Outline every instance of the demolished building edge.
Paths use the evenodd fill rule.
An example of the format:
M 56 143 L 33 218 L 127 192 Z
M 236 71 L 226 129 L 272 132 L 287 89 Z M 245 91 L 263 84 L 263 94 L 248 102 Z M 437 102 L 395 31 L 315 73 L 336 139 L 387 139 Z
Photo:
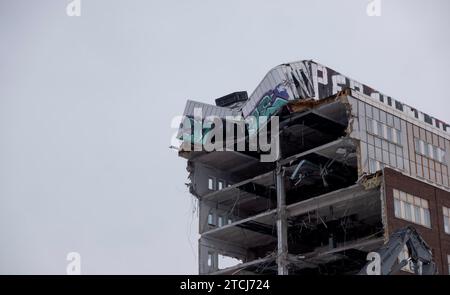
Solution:
M 384 239 L 386 239 L 388 235 L 389 227 L 387 226 L 388 222 L 388 214 L 389 213 L 385 212 L 386 208 L 386 197 L 385 192 L 386 190 L 384 176 L 384 172 L 382 178 L 382 179 L 380 187 L 380 196 L 381 208 L 382 212 L 380 212 L 384 229 Z M 357 159 L 358 167 L 358 175 L 362 175 L 363 173 L 364 168 L 364 164 L 361 164 L 362 161 L 361 156 L 359 149 L 360 149 L 360 144 L 357 145 L 358 152 L 357 150 L 357 155 L 358 161 Z M 373 100 L 374 97 L 368 96 L 363 93 L 357 93 L 360 91 L 351 91 L 350 97 L 351 96 L 352 96 L 354 100 L 357 96 L 359 100 L 362 96 L 363 97 L 370 100 L 371 99 Z M 351 119 L 349 121 L 348 126 L 349 130 L 346 130 L 347 134 L 349 135 L 354 131 L 350 128 L 353 128 L 353 118 L 352 114 L 350 114 Z M 408 119 L 416 122 L 417 124 L 417 118 L 413 118 L 412 119 L 410 115 Z M 446 130 L 440 130 L 439 134 L 442 135 Z M 394 109 L 393 113 L 398 113 L 399 110 L 395 111 Z M 442 189 L 444 187 L 440 186 L 439 185 L 438 189 Z M 447 125 L 442 125 L 442 124 L 439 126 L 449 126 Z M 375 104 L 380 103 L 378 100 Z M 436 128 L 432 128 L 434 132 Z M 350 105 L 350 104 L 347 100 L 347 104 Z M 420 125 L 425 125 L 421 123 Z M 406 130 L 403 131 L 406 133 Z M 310 62 L 312 61 L 308 61 L 306 62 Z M 447 127 L 443 127 L 444 129 Z M 318 65 L 317 63 L 314 64 Z M 252 97 L 251 95 L 250 98 Z M 344 96 L 347 97 L 349 96 Z M 448 156 L 447 159 L 448 161 Z M 436 184 L 431 184 L 434 185 Z M 351 109 L 350 112 L 351 113 Z

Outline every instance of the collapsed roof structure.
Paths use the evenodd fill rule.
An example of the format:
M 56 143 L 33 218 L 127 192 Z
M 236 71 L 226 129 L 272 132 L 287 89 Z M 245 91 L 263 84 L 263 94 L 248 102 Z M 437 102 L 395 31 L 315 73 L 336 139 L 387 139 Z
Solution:
M 280 65 L 270 70 L 249 98 L 246 92 L 236 92 L 215 100 L 216 106 L 188 100 L 183 114 L 187 119 L 180 127 L 178 136 L 182 140 L 178 155 L 186 159 L 190 182 L 190 192 L 199 200 L 199 274 L 356 274 L 365 263 L 367 253 L 385 243 L 389 233 L 402 226 L 413 224 L 432 248 L 440 274 L 447 272 L 450 261 L 450 229 L 445 214 L 450 207 L 449 176 L 450 125 L 311 60 Z M 232 144 L 221 142 L 212 130 L 215 124 L 204 124 L 210 116 L 243 124 L 239 126 L 242 136 L 235 130 Z M 272 161 L 261 161 L 261 155 L 267 155 L 268 151 L 251 147 L 252 138 L 260 138 L 264 127 L 272 141 L 276 136 L 278 153 Z M 208 141 L 219 145 L 222 149 L 208 150 L 200 148 Z M 277 132 L 268 127 L 276 117 Z M 265 125 L 257 122 L 260 117 L 269 118 Z M 192 131 L 192 125 L 200 124 L 200 132 Z M 245 149 L 235 149 L 241 142 Z M 224 264 L 228 262 L 234 258 L 234 265 Z

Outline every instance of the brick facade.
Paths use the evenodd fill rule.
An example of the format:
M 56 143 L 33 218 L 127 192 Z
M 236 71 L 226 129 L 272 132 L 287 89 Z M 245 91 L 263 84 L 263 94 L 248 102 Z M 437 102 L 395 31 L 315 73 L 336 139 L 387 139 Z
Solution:
M 389 234 L 398 229 L 410 225 L 414 226 L 419 233 L 432 249 L 434 259 L 438 269 L 439 274 L 449 274 L 447 256 L 450 255 L 450 235 L 445 233 L 442 206 L 450 207 L 450 192 L 442 190 L 436 187 L 419 180 L 409 177 L 389 168 L 385 168 L 384 172 L 386 195 L 387 229 Z M 431 229 L 399 218 L 395 217 L 394 204 L 393 189 L 397 189 L 410 194 L 424 199 L 428 201 L 429 205 L 431 224 Z

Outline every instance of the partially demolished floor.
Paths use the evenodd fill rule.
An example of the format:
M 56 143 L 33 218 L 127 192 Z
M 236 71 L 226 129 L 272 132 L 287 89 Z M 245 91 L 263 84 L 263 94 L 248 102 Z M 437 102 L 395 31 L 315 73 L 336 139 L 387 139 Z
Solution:
M 220 171 L 226 171 L 233 176 L 233 183 L 224 188 L 201 194 L 191 183 L 191 192 L 198 197 L 200 210 L 199 274 L 280 274 L 280 264 L 286 274 L 357 274 L 365 263 L 367 253 L 384 243 L 383 192 L 383 177 L 380 172 L 370 175 L 362 174 L 359 165 L 359 141 L 351 136 L 352 121 L 349 104 L 342 95 L 316 102 L 308 102 L 289 104 L 279 112 L 280 122 L 280 148 L 283 156 L 275 163 L 260 163 L 258 159 L 249 154 L 231 151 L 221 152 L 179 152 L 187 160 L 192 174 L 199 165 Z M 234 217 L 226 223 L 219 226 L 207 223 L 211 209 Z M 218 262 L 218 255 L 238 259 L 239 263 L 221 269 Z M 280 194 L 284 200 L 280 204 Z
M 286 207 L 288 228 L 288 266 L 290 274 L 319 273 L 317 274 L 357 273 L 366 262 L 367 252 L 380 246 L 383 242 L 381 175 L 371 175 L 350 186 L 334 190 L 318 195 L 309 193 L 303 198 L 292 198 Z M 213 248 L 223 255 L 241 259 L 243 263 L 229 268 L 211 272 L 218 274 L 277 274 L 277 258 L 277 211 L 269 193 L 264 197 L 249 192 L 248 188 L 253 184 L 261 191 L 270 192 L 273 188 L 273 173 L 269 172 L 204 197 L 203 201 L 226 208 L 241 219 L 229 224 L 204 232 L 199 242 Z M 293 195 L 298 190 L 294 189 L 289 191 Z

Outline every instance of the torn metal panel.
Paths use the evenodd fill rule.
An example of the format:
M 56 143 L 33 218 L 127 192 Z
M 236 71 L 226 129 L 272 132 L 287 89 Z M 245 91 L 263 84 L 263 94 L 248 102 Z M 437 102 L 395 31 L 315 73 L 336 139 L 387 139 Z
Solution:
M 185 126 L 182 121 L 179 130 L 178 128 L 177 138 L 185 140 L 184 143 L 193 144 L 202 144 L 203 133 L 209 130 L 202 130 L 201 138 L 197 138 L 195 134 L 193 134 L 192 129 L 194 126 L 194 121 L 198 121 L 199 124 L 203 124 L 203 120 L 209 117 L 217 117 L 223 119 L 229 117 L 240 116 L 240 111 L 235 110 L 230 108 L 217 106 L 195 101 L 191 100 L 187 100 L 184 112 L 183 113 L 183 118 L 190 121 L 190 126 Z M 189 138 L 189 141 L 186 141 L 186 138 Z
M 242 108 L 242 113 L 244 117 L 253 116 L 267 115 L 271 116 L 290 101 L 297 100 L 313 99 L 317 100 L 335 95 L 344 89 L 349 89 L 357 91 L 369 97 L 374 101 L 385 102 L 386 106 L 402 111 L 406 115 L 412 118 L 418 118 L 430 126 L 437 128 L 445 132 L 450 133 L 450 125 L 427 114 L 418 111 L 414 108 L 376 90 L 369 86 L 356 81 L 332 69 L 311 60 L 305 60 L 280 65 L 274 68 L 267 74 L 256 88 Z
M 201 109 L 201 118 L 205 118 L 209 116 L 216 116 L 224 119 L 228 116 L 237 116 L 241 114 L 237 111 L 226 107 L 217 106 L 209 104 L 191 100 L 187 100 L 183 116 L 194 117 L 195 113 L 194 114 L 195 109 Z

